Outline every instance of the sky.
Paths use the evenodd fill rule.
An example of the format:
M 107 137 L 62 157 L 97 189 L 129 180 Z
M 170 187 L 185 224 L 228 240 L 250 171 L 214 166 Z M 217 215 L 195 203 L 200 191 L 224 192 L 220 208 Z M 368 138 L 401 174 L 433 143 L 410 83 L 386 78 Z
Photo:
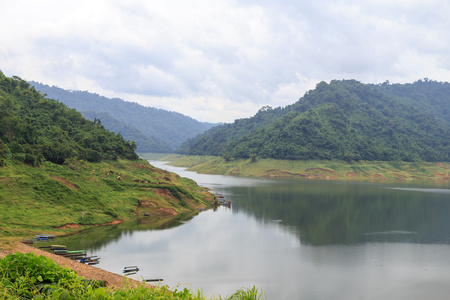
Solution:
M 256 0 L 167 0 L 163 1 L 139 0 L 13 0 L 0 0 L 0 70 L 6 75 L 72 90 L 88 91 L 112 98 L 116 97 L 143 105 L 178 112 L 203 122 L 232 122 L 236 119 L 251 117 L 264 105 L 276 107 L 292 104 L 322 81 L 354 79 L 364 83 L 410 83 L 425 78 L 440 81 L 450 81 L 450 0 L 280 0 L 276 1 Z

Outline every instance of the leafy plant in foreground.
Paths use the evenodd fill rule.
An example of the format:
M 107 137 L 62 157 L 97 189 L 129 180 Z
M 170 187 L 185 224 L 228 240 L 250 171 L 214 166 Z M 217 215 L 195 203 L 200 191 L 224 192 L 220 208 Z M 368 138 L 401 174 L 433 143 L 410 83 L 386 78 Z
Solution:
M 104 281 L 86 280 L 81 277 L 77 276 L 76 272 L 66 268 L 62 268 L 50 259 L 42 256 L 36 256 L 32 253 L 24 254 L 19 252 L 11 254 L 0 260 L 0 299 L 82 299 L 97 300 L 144 299 L 189 300 L 202 300 L 207 299 L 199 289 L 196 294 L 186 288 L 179 291 L 176 289 L 172 291 L 166 286 L 151 287 L 144 282 L 133 288 L 124 281 L 124 287 L 114 290 L 104 287 Z M 255 300 L 262 299 L 263 293 L 254 287 L 252 289 L 246 290 L 240 289 L 234 294 L 223 300 Z

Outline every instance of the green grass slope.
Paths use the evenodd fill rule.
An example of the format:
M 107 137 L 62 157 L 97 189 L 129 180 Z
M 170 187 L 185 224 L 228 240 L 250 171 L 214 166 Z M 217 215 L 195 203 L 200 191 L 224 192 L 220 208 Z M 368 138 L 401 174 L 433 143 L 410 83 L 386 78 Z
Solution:
M 0 237 L 20 237 L 43 232 L 67 232 L 80 227 L 107 223 L 120 220 L 128 220 L 149 213 L 151 218 L 165 218 L 180 214 L 195 214 L 202 208 L 209 208 L 213 199 L 212 195 L 192 181 L 172 173 L 155 168 L 143 160 L 130 161 L 122 160 L 93 163 L 73 159 L 62 165 L 46 162 L 37 168 L 9 159 L 4 167 L 0 167 Z
M 125 140 L 122 136 L 106 130 L 100 122 L 87 120 L 78 112 L 55 100 L 47 99 L 26 82 L 18 77 L 9 78 L 0 73 L 0 238 L 19 237 L 40 232 L 73 230 L 81 225 L 89 226 L 128 219 L 145 212 L 149 213 L 154 217 L 164 217 L 187 213 L 197 213 L 199 209 L 211 206 L 208 200 L 212 200 L 212 195 L 204 191 L 193 182 L 168 172 L 151 167 L 147 161 L 139 159 L 135 151 L 136 144 Z

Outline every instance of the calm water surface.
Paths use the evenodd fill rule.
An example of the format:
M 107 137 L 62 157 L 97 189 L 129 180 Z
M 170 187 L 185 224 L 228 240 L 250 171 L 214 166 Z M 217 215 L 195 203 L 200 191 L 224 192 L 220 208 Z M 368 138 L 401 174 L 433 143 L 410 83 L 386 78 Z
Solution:
M 82 247 L 101 257 L 98 267 L 120 274 L 124 266 L 137 265 L 141 270 L 131 278 L 150 279 L 161 278 L 172 288 L 202 289 L 206 295 L 229 295 L 240 288 L 260 287 L 269 299 L 447 299 L 450 294 L 450 188 L 448 184 L 439 186 L 421 185 L 279 180 L 257 179 L 198 174 L 152 161 L 151 164 L 193 179 L 200 185 L 223 194 L 232 202 L 232 206 L 203 212 L 189 220 L 175 220 L 155 229 L 144 219 L 129 223 L 93 229 L 61 241 L 72 247 Z

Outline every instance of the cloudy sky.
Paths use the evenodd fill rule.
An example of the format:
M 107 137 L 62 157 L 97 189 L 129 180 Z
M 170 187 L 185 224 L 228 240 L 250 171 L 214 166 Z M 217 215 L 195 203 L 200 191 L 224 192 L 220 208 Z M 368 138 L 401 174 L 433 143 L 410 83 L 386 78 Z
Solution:
M 4 74 L 69 89 L 94 92 L 109 97 L 117 97 L 145 105 L 183 113 L 200 121 L 219 122 L 231 122 L 235 119 L 252 116 L 264 105 L 285 106 L 296 101 L 319 82 L 337 79 L 355 79 L 365 83 L 380 83 L 388 80 L 392 83 L 413 82 L 424 77 L 439 81 L 450 81 L 450 2 L 446 0 L 252 0 L 237 1 L 231 0 L 168 0 L 164 1 L 138 0 L 13 0 L 0 0 L 0 69 Z

